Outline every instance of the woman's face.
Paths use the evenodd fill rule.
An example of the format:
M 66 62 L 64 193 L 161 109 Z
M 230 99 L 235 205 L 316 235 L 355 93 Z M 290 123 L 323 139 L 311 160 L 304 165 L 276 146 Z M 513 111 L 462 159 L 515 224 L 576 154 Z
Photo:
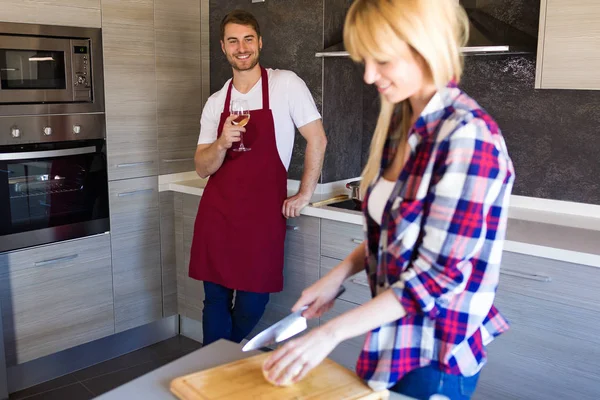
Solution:
M 426 84 L 428 84 L 431 80 L 426 72 L 426 64 L 422 57 L 415 51 L 410 48 L 405 42 L 401 42 L 401 51 L 386 60 L 377 60 L 372 57 L 364 57 L 364 63 L 365 67 L 364 76 L 364 81 L 368 84 L 374 84 L 382 95 L 389 101 L 393 103 L 398 103 L 419 94 Z

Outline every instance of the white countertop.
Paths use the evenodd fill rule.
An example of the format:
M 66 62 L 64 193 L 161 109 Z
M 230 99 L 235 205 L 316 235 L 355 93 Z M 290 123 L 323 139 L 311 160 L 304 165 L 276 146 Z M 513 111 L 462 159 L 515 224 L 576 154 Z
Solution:
M 242 352 L 240 345 L 226 340 L 219 340 L 159 368 L 96 398 L 102 400 L 118 400 L 133 399 L 156 400 L 171 400 L 177 398 L 169 391 L 170 383 L 175 378 L 211 368 L 255 355 L 260 354 L 260 351 Z M 390 400 L 411 400 L 411 398 L 393 393 L 391 393 Z
M 509 221 L 504 248 L 507 251 L 592 266 L 600 268 L 600 205 L 595 205 L 526 197 L 513 195 L 510 200 L 509 211 Z M 201 196 L 208 180 L 199 178 L 194 171 L 177 174 L 159 176 L 159 191 L 171 191 Z M 363 224 L 362 212 L 346 210 L 329 206 L 314 207 L 309 205 L 301 211 L 302 215 L 327 219 L 359 225 Z M 345 183 L 354 179 L 318 185 L 310 203 L 334 197 L 339 194 L 348 194 Z M 288 180 L 288 195 L 296 194 L 300 183 L 294 180 Z

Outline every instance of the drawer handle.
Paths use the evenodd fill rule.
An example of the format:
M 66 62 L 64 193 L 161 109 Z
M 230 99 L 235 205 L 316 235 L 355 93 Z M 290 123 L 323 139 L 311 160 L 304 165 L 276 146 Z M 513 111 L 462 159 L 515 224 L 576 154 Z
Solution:
M 126 163 L 116 165 L 118 166 L 116 167 L 118 168 L 123 168 L 139 166 L 144 165 L 148 165 L 154 163 L 154 161 L 146 161 L 142 162 Z
M 368 282 L 358 279 L 351 279 L 350 282 L 357 285 L 362 286 L 364 286 L 370 288 L 370 286 Z
M 183 162 L 188 161 L 192 161 L 195 159 L 193 158 L 181 158 L 179 159 L 163 159 L 164 162 L 167 163 Z
M 144 190 L 139 190 L 127 192 L 119 193 L 118 196 L 121 197 L 130 196 L 145 193 L 149 193 L 154 191 L 154 189 L 142 189 Z
M 78 253 L 73 255 L 67 256 L 38 262 L 33 263 L 36 267 L 47 266 L 45 265 L 55 264 L 60 262 L 72 260 L 78 257 Z
M 360 239 L 352 238 L 351 241 L 356 244 L 362 244 L 364 240 L 365 239 Z
M 501 267 L 500 274 L 504 275 L 527 279 L 542 282 L 549 282 L 551 281 L 551 277 L 543 275 L 523 273 L 518 271 L 507 269 L 502 269 Z
M 290 225 L 286 226 L 286 229 L 292 231 L 299 231 L 300 229 L 300 227 L 298 226 L 288 226 Z

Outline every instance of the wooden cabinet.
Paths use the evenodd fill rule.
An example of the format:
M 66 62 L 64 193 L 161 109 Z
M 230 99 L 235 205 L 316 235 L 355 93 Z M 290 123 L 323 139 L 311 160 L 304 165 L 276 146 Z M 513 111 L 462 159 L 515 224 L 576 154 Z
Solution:
M 597 399 L 600 388 L 600 340 L 597 333 L 600 328 L 600 298 L 597 293 L 600 286 L 600 269 L 596 268 L 514 253 L 504 252 L 500 284 L 496 299 L 496 304 L 501 313 L 509 320 L 511 327 L 508 331 L 494 340 L 488 347 L 488 362 L 483 370 L 474 399 L 537 399 L 560 398 Z
M 201 32 L 201 0 L 155 0 L 155 35 L 156 49 L 157 113 L 159 160 L 159 174 L 167 174 L 195 170 L 194 159 L 200 128 L 200 119 L 203 103 L 202 87 Z
M 20 364 L 110 335 L 115 332 L 114 321 L 110 245 L 109 235 L 100 235 L 8 253 L 0 254 L 0 290 L 6 357 L 8 365 Z
M 177 301 L 177 276 L 176 253 L 175 222 L 174 193 L 169 191 L 159 193 L 160 222 L 161 256 L 162 296 L 163 317 L 166 317 L 178 314 Z
M 536 75 L 536 88 L 551 89 L 585 89 L 600 90 L 600 3 L 596 0 L 542 0 L 541 5 L 537 68 Z
M 0 0 L 0 20 L 4 22 L 9 22 L 41 24 L 87 27 L 93 27 L 100 28 L 102 19 L 99 0 Z
M 109 180 L 113 180 L 158 175 L 157 112 L 157 92 L 154 29 L 154 0 L 141 0 L 133 2 L 117 0 L 102 0 L 104 67 L 106 102 L 107 148 Z
M 121 332 L 162 318 L 161 264 L 159 224 L 159 197 L 157 176 L 109 182 L 111 216 L 110 214 L 115 306 L 115 322 L 116 332 Z

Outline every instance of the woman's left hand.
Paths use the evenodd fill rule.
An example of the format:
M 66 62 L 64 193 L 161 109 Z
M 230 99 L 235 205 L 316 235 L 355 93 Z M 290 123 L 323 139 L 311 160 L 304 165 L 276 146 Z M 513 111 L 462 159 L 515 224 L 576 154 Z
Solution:
M 339 343 L 334 334 L 323 327 L 314 329 L 302 337 L 288 342 L 283 346 L 274 352 L 266 361 L 263 368 L 264 368 L 269 379 L 277 385 L 284 383 L 296 383 L 302 379 L 315 367 L 323 361 Z

